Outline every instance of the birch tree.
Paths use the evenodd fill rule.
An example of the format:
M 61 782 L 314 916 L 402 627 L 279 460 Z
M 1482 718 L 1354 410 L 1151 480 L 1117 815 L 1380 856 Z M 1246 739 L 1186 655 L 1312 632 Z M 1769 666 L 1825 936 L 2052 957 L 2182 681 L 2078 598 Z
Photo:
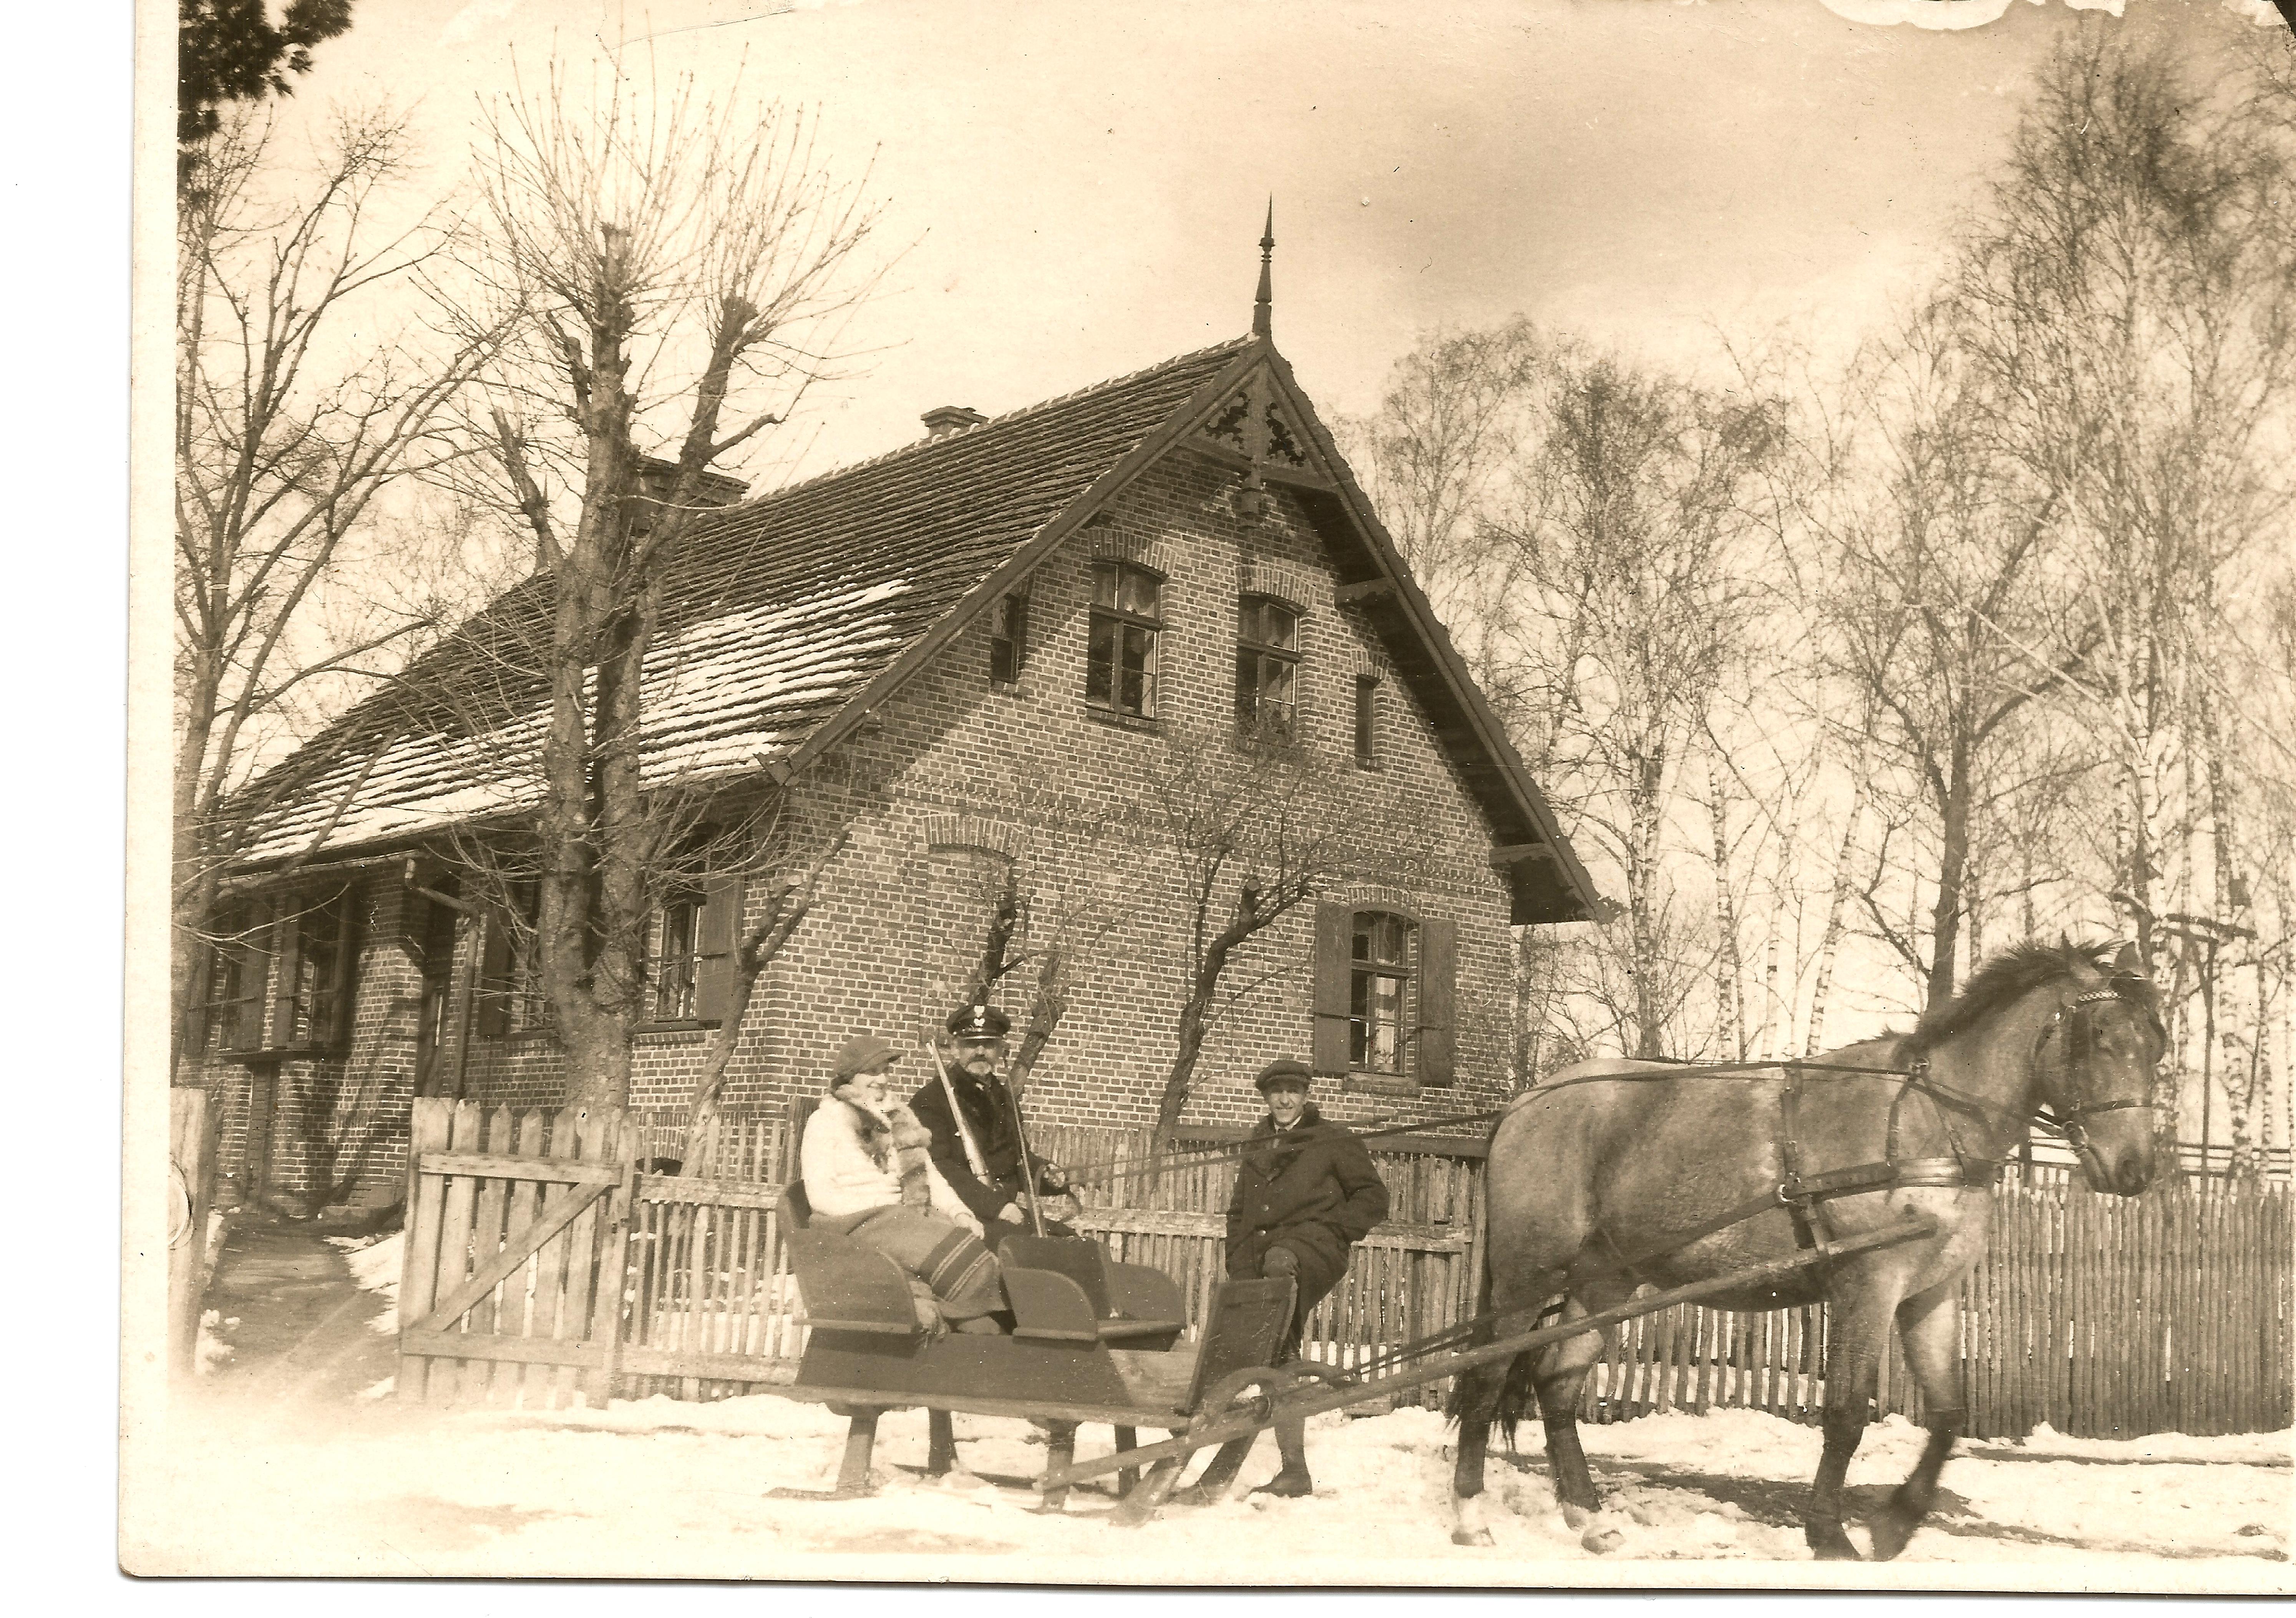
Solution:
M 1761 542 L 1755 471 L 1781 444 L 1769 402 L 1722 396 L 1599 356 L 1556 364 L 1538 450 L 1522 471 L 1519 503 L 1496 533 L 1524 578 L 1526 691 L 1549 717 L 1548 770 L 1583 808 L 1573 836 L 1593 846 L 1625 875 L 1627 934 L 1616 966 L 1588 987 L 1614 1006 L 1620 1035 L 1636 1055 L 1665 1055 L 1671 1023 L 1710 963 L 1711 951 L 1694 952 L 1686 919 L 1677 911 L 1667 821 L 1693 742 L 1706 730 L 1710 704 L 1759 609 L 1751 550 Z

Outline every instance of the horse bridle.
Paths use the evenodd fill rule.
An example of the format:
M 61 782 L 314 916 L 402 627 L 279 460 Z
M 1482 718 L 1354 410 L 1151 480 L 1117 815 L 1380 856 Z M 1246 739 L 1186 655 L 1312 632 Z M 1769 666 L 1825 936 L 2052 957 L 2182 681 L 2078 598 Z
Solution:
M 2117 975 L 2101 986 L 2083 992 L 2059 1004 L 2036 1034 L 2032 1058 L 2035 1074 L 2041 1072 L 2042 1054 L 2050 1039 L 2062 1031 L 2064 1087 L 2074 1106 L 2049 1102 L 2068 1147 L 2100 1176 L 2103 1166 L 2084 1128 L 2085 1119 L 2109 1111 L 2133 1109 L 2158 1112 L 2157 1104 L 2148 1099 L 2118 1099 L 2080 1103 L 2074 1075 L 2084 1068 L 2095 1046 L 2092 1007 L 2116 1001 L 2143 1013 L 2156 1033 L 2161 1032 L 2158 1015 L 2143 997 L 2122 987 L 2123 977 Z

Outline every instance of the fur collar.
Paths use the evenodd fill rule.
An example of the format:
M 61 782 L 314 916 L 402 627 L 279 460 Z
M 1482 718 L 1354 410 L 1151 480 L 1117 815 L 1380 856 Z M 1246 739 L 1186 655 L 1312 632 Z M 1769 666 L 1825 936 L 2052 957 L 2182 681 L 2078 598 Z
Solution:
M 881 1108 L 868 1104 L 852 1084 L 832 1086 L 832 1096 L 848 1106 L 857 1116 L 858 1140 L 880 1169 L 898 1171 L 903 1205 L 924 1208 L 931 1204 L 929 1173 L 931 1133 L 906 1106 L 889 1099 Z

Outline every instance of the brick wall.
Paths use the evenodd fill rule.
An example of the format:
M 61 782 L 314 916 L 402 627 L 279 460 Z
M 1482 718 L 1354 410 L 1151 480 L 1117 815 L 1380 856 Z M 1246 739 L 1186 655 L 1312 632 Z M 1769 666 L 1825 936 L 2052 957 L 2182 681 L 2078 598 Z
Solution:
M 1016 690 L 990 689 L 984 625 L 968 631 L 792 789 L 807 823 L 848 826 L 852 844 L 827 872 L 812 912 L 759 985 L 729 1070 L 726 1106 L 769 1108 L 821 1084 L 835 1046 L 858 1030 L 917 1042 L 937 1026 L 981 952 L 996 882 L 1010 855 L 1041 920 L 1064 909 L 1105 928 L 1078 950 L 1068 1016 L 1036 1069 L 1030 1115 L 1046 1123 L 1136 1126 L 1151 1120 L 1175 1044 L 1186 969 L 1185 889 L 1177 859 L 1119 829 L 1144 770 L 1172 746 L 1230 745 L 1239 592 L 1275 578 L 1304 596 L 1298 694 L 1302 743 L 1328 766 L 1365 834 L 1332 896 L 1400 907 L 1458 925 L 1456 1083 L 1403 1095 L 1319 1082 L 1317 1100 L 1335 1117 L 1436 1116 L 1488 1105 L 1507 1092 L 1507 895 L 1487 862 L 1490 835 L 1398 681 L 1383 682 L 1381 769 L 1353 764 L 1354 679 L 1382 663 L 1361 622 L 1336 604 L 1321 542 L 1292 497 L 1279 489 L 1268 514 L 1248 521 L 1234 513 L 1235 471 L 1182 449 L 1165 456 L 1038 568 L 1031 584 L 1028 663 Z M 248 1152 L 250 1118 L 271 1107 L 274 1186 L 333 1181 L 376 1201 L 403 1169 L 423 903 L 375 884 L 358 987 L 358 1036 L 348 1062 L 281 1065 L 275 1098 L 250 1070 L 221 1065 L 226 1151 Z M 1274 1057 L 1309 1053 L 1311 904 L 1251 941 L 1231 968 L 1230 982 L 1266 981 L 1210 1033 L 1185 1117 L 1193 1124 L 1246 1123 L 1261 1110 L 1249 1077 Z M 1090 561 L 1102 554 L 1140 556 L 1165 571 L 1159 733 L 1120 728 L 1092 716 L 1083 701 Z M 563 1099 L 563 1058 L 546 1034 L 472 1040 L 463 1091 L 482 1102 L 555 1106 Z M 685 1105 L 707 1034 L 668 1030 L 638 1036 L 630 1099 L 642 1107 Z M 1030 986 L 1026 968 L 993 996 L 1021 1021 Z M 930 1077 L 929 1059 L 913 1054 L 907 1077 Z
M 1079 957 L 1068 1017 L 1037 1066 L 1030 1094 L 1031 1115 L 1049 1122 L 1135 1126 L 1150 1121 L 1174 1047 L 1187 968 L 1178 862 L 1111 831 L 1158 748 L 1227 736 L 1233 713 L 1237 599 L 1244 579 L 1282 570 L 1307 582 L 1299 693 L 1304 743 L 1330 762 L 1381 829 L 1336 895 L 1395 904 L 1459 924 L 1457 1083 L 1413 1097 L 1317 1088 L 1334 1116 L 1435 1115 L 1472 1109 L 1506 1093 L 1507 895 L 1488 864 L 1488 830 L 1397 682 L 1383 683 L 1382 769 L 1363 772 L 1353 766 L 1353 681 L 1379 654 L 1354 617 L 1335 606 L 1320 540 L 1286 494 L 1268 517 L 1246 523 L 1230 510 L 1236 474 L 1211 461 L 1177 452 L 1111 503 L 1107 526 L 1080 533 L 1039 567 L 1031 584 L 1029 662 L 1016 691 L 990 689 L 985 630 L 970 631 L 880 711 L 878 723 L 803 783 L 814 818 L 849 823 L 854 841 L 830 872 L 815 911 L 762 985 L 729 1074 L 728 1105 L 769 1106 L 820 1083 L 836 1043 L 857 1030 L 912 1041 L 937 1024 L 983 945 L 996 856 L 933 843 L 953 835 L 1017 846 L 1022 888 L 1113 916 L 1114 926 Z M 1248 945 L 1231 970 L 1231 982 L 1266 975 L 1267 985 L 1211 1031 L 1186 1115 L 1192 1123 L 1245 1122 L 1260 1110 L 1249 1076 L 1275 1056 L 1308 1054 L 1311 909 L 1304 906 Z M 1163 597 L 1161 736 L 1115 727 L 1090 715 L 1082 699 L 1091 559 L 1152 544 L 1169 577 Z M 1020 1020 L 1030 989 L 1024 971 L 994 997 Z M 684 1095 L 674 1080 L 634 1093 L 643 1104 L 674 1104 Z
M 285 1205 L 390 1205 L 403 1195 L 421 984 L 419 932 L 422 901 L 404 892 L 394 878 L 369 878 L 357 884 L 357 940 L 350 1038 L 345 1056 L 330 1058 L 302 1058 L 242 1063 L 209 1058 L 202 1076 L 221 1110 L 219 1168 L 237 1196 L 262 1195 Z

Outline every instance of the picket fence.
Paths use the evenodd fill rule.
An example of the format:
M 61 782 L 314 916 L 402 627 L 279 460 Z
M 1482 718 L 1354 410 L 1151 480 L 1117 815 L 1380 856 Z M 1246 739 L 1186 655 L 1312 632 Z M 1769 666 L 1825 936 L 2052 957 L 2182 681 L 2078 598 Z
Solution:
M 401 1397 L 555 1404 L 579 1392 L 710 1399 L 761 1390 L 791 1378 L 803 1332 L 775 1206 L 792 1150 L 788 1120 L 770 1114 L 725 1115 L 690 1162 L 676 1116 L 529 1113 L 418 1100 L 403 1312 Z M 2193 1180 L 2128 1201 L 2097 1197 L 2043 1169 L 1999 1188 L 1990 1248 L 1964 1287 L 1964 1347 L 1972 1436 L 2021 1436 L 2039 1421 L 2082 1437 L 2274 1430 L 2290 1425 L 2290 1214 L 2285 1186 Z M 1358 1249 L 1344 1282 L 1308 1318 L 1305 1352 L 1345 1364 L 1472 1314 L 1481 1264 L 1480 1142 L 1421 1142 L 1373 1156 L 1390 1194 L 1390 1218 Z M 1677 1409 L 1750 1408 L 1813 1422 L 1822 1404 L 1825 1312 L 1820 1306 L 1736 1316 L 1683 1304 L 1615 1328 L 1588 1384 L 1581 1415 L 1598 1423 Z M 1163 1268 L 1182 1285 L 1193 1336 L 1223 1272 L 1230 1162 L 1111 1179 L 1147 1155 L 1146 1132 L 1046 1126 L 1035 1144 L 1095 1186 L 1079 1224 L 1123 1260 Z M 1920 1401 L 1893 1347 L 1879 1406 L 1920 1418 Z M 498 1271 L 482 1303 L 451 1320 L 423 1316 L 466 1292 L 489 1262 Z M 572 1195 L 594 1199 L 522 1253 L 519 1231 L 537 1230 Z M 569 1158 L 596 1165 L 587 1184 L 518 1179 L 521 1172 L 570 1175 Z M 1405 1396 L 1439 1403 L 1443 1384 Z

